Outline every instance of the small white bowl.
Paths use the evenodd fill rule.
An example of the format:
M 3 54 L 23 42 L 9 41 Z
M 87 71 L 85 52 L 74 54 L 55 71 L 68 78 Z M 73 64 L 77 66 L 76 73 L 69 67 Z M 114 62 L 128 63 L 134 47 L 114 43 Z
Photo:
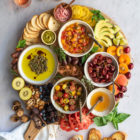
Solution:
M 98 52 L 93 54 L 87 59 L 87 61 L 85 63 L 84 68 L 84 72 L 87 79 L 90 80 L 93 85 L 97 87 L 106 87 L 112 84 L 113 82 L 113 81 L 106 83 L 95 83 L 91 78 L 88 72 L 88 64 L 97 54 L 101 54 L 101 55 L 109 57 L 113 60 L 113 64 L 114 64 L 116 68 L 114 80 L 117 78 L 119 71 L 119 66 L 117 61 L 116 58 L 108 53 L 104 52 Z
M 82 92 L 84 95 L 83 99 L 84 97 L 84 103 L 83 101 L 82 107 L 85 105 L 86 101 L 87 94 L 87 90 L 84 84 L 78 79 L 74 77 L 65 77 L 61 79 L 56 82 L 51 91 L 51 97 L 50 95 L 51 101 L 52 103 L 56 110 L 57 110 L 62 113 L 67 114 L 72 114 L 79 111 L 80 110 L 70 111 L 66 111 L 61 108 L 54 100 L 53 97 L 55 89 L 55 86 L 62 82 L 71 80 L 75 81 L 81 85 L 83 86 L 84 91 Z
M 50 30 L 46 30 L 42 32 L 41 37 L 42 42 L 47 45 L 51 45 L 55 43 L 56 39 L 56 33 Z M 43 35 L 48 31 L 49 31 L 53 33 L 55 37 L 54 41 L 51 43 L 46 43 L 43 39 Z
M 62 44 L 61 41 L 62 32 L 69 26 L 72 24 L 77 23 L 85 26 L 90 32 L 94 37 L 94 33 L 93 30 L 91 26 L 85 22 L 80 20 L 72 20 L 63 25 L 59 32 L 58 37 L 58 41 L 59 45 L 66 54 L 73 57 L 80 57 L 85 55 L 90 52 L 94 44 L 94 40 L 92 44 L 91 42 L 91 46 L 88 51 L 87 51 L 83 53 L 78 53 L 80 54 L 76 53 L 78 54 L 73 54 L 69 52 L 64 49 Z
M 57 57 L 51 48 L 45 45 L 39 44 L 35 44 L 37 45 L 32 45 L 26 48 L 21 54 L 18 61 L 18 71 L 22 78 L 27 82 L 34 85 L 41 85 L 47 83 L 54 77 L 57 72 L 58 66 L 58 62 Z M 32 49 L 34 49 L 35 48 L 43 48 L 47 50 L 51 53 L 54 58 L 55 62 L 55 68 L 52 74 L 51 75 L 51 76 L 44 80 L 40 81 L 31 80 L 31 79 L 27 77 L 23 71 L 22 66 L 22 61 L 25 54 Z
M 97 116 L 101 116 L 100 117 L 108 115 L 114 108 L 115 106 L 115 98 L 113 94 L 112 95 L 111 91 L 105 88 L 96 88 L 98 89 L 93 89 L 95 90 L 91 91 L 87 98 L 87 105 L 88 109 L 91 109 L 92 105 L 91 107 L 90 101 L 92 96 L 96 93 L 100 91 L 106 93 L 109 97 L 110 101 L 110 105 L 109 105 L 108 109 L 102 112 L 99 112 L 93 109 L 93 111 L 91 113 Z

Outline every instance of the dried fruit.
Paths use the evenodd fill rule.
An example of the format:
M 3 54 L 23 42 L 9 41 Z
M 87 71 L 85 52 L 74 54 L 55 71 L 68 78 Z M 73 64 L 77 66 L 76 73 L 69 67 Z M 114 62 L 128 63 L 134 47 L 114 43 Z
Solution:
M 14 101 L 13 104 L 12 108 L 15 112 L 16 111 L 20 108 L 21 108 L 21 103 L 18 101 Z
M 19 117 L 23 116 L 24 112 L 25 111 L 21 108 L 16 111 L 16 115 Z
M 108 53 L 114 56 L 116 55 L 116 50 L 117 50 L 116 46 L 111 46 L 107 48 L 107 53 Z
M 128 84 L 128 80 L 126 76 L 123 74 L 119 74 L 115 82 L 120 85 L 122 86 L 126 86 Z
M 119 72 L 122 74 L 124 74 L 128 72 L 129 70 L 127 64 L 123 63 L 122 62 L 119 66 Z
M 15 80 L 12 81 L 12 85 L 13 89 L 18 90 L 20 90 L 24 87 L 25 83 L 25 82 L 21 77 L 17 77 L 13 79 Z
M 19 121 L 19 118 L 16 114 L 10 117 L 11 122 L 12 121 L 15 122 Z
M 124 53 L 123 48 L 124 50 L 123 46 L 119 46 L 117 49 L 117 56 L 120 56 Z
M 23 122 L 24 123 L 28 121 L 29 119 L 30 118 L 26 115 L 24 115 L 20 118 L 21 122 Z
M 119 92 L 118 86 L 115 84 L 114 83 L 115 91 L 114 95 L 117 95 Z M 113 85 L 111 85 L 107 88 L 112 92 L 113 92 Z
M 122 54 L 119 58 L 119 63 L 124 63 L 128 65 L 131 61 L 130 56 L 126 54 Z

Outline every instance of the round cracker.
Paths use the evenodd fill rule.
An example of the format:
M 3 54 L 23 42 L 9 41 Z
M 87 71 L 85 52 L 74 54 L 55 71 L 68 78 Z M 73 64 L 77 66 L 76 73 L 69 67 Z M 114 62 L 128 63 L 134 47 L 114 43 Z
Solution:
M 32 19 L 31 20 L 31 25 L 39 31 L 42 29 L 37 25 L 37 21 L 38 15 L 34 15 Z
M 29 28 L 31 31 L 38 32 L 38 29 L 34 28 L 31 24 L 31 22 L 28 22 L 29 26 Z
M 39 33 L 35 34 L 32 34 L 28 33 L 28 32 L 26 28 L 24 28 L 24 35 L 30 38 L 35 38 L 39 37 Z
M 36 31 L 32 31 L 30 28 L 30 26 L 29 21 L 26 25 L 26 29 L 29 34 L 38 34 L 38 32 Z
M 47 13 L 41 13 L 43 14 L 39 15 L 39 21 L 40 25 L 44 28 L 42 29 L 46 29 L 45 25 L 43 23 L 43 16 L 47 15 L 45 14 Z
M 39 21 L 39 17 L 38 16 L 36 23 L 37 21 L 37 25 L 43 30 L 44 29 L 44 25 L 43 28 Z
M 31 42 L 38 43 L 39 41 L 39 39 L 37 38 L 31 38 L 27 37 L 24 33 L 23 35 L 23 39 L 27 41 L 27 42 Z
M 42 17 L 43 19 L 43 23 L 46 28 L 48 28 L 48 23 L 50 16 L 51 15 L 47 13 Z

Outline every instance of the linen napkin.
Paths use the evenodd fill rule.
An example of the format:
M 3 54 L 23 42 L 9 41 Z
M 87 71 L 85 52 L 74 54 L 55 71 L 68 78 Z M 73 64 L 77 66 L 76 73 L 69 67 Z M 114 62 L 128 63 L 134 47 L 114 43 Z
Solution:
M 24 134 L 26 131 L 30 122 L 26 122 L 28 123 L 25 123 L 14 129 L 13 131 L 9 132 L 0 132 L 0 140 L 24 140 Z M 56 133 L 59 127 L 59 125 L 51 124 L 52 125 L 48 125 L 41 129 L 41 130 L 37 136 L 36 136 L 35 140 L 57 140 L 55 139 L 56 137 Z

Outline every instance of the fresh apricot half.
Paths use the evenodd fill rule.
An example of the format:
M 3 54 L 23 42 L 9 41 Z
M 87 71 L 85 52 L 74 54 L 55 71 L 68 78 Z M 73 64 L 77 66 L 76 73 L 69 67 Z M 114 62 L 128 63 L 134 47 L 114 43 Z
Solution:
M 129 71 L 128 67 L 126 63 L 122 63 L 120 64 L 119 65 L 119 72 L 122 74 L 124 74 L 128 72 Z
M 121 54 L 119 58 L 119 63 L 124 63 L 128 65 L 131 61 L 130 56 L 126 54 Z
M 110 46 L 109 48 L 108 46 L 107 53 L 108 53 L 114 56 L 116 55 L 116 50 L 117 50 L 116 46 Z
M 115 93 L 113 94 L 117 95 L 119 92 L 118 86 L 115 84 L 114 85 L 115 89 Z M 113 92 L 113 85 L 111 85 L 107 88 L 112 92 Z
M 117 49 L 117 56 L 121 56 L 124 52 L 123 49 L 124 51 L 124 47 L 123 46 L 119 46 Z
M 120 85 L 123 86 L 127 86 L 128 82 L 128 81 L 127 77 L 123 74 L 119 74 L 117 77 L 115 82 Z

